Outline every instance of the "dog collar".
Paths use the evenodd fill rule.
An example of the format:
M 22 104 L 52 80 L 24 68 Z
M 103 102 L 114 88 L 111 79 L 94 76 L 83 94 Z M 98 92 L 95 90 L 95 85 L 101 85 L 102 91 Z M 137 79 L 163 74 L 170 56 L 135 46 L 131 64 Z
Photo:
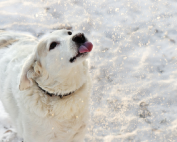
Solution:
M 62 94 L 58 95 L 53 93 L 50 93 L 40 87 L 36 81 L 38 88 L 39 86 L 40 90 L 44 91 L 43 92 L 51 97 L 54 96 L 59 96 L 62 100 L 63 97 L 68 96 L 75 92 L 75 91 L 65 94 L 61 95 Z

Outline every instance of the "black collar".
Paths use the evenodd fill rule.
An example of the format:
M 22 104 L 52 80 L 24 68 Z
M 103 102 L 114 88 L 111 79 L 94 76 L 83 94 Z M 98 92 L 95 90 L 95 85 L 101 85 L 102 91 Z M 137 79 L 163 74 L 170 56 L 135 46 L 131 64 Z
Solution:
M 53 93 L 50 93 L 40 87 L 36 81 L 38 87 L 45 93 L 50 96 L 52 97 L 53 96 L 58 96 L 62 99 L 64 96 L 68 96 L 72 94 L 73 92 L 74 94 L 74 91 L 66 94 L 60 95 L 62 94 L 58 95 Z

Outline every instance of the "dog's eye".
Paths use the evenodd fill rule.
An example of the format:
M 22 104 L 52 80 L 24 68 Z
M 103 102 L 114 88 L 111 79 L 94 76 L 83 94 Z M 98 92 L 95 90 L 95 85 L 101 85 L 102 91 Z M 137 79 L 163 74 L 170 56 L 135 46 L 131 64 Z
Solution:
M 52 42 L 50 45 L 49 51 L 55 48 L 59 43 L 57 42 Z
M 68 35 L 72 35 L 72 32 L 70 31 L 69 30 Z

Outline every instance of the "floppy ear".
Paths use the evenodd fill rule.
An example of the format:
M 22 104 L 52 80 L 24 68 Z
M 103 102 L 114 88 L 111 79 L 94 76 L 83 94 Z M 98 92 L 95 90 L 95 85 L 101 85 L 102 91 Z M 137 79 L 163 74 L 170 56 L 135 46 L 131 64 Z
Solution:
M 22 74 L 21 72 L 20 81 L 19 88 L 22 92 L 22 90 L 26 90 L 27 89 L 33 85 L 33 80 L 31 79 L 33 79 L 40 75 L 41 73 L 41 67 L 39 62 L 37 60 L 36 62 L 36 57 L 35 53 L 29 57 L 25 63 L 22 69 Z

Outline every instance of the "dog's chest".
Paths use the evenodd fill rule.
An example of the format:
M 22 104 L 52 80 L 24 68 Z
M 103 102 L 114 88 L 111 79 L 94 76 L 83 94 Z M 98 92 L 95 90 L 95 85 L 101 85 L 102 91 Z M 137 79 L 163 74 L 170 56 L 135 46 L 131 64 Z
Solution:
M 87 97 L 83 97 L 75 98 L 72 96 L 73 98 L 62 99 L 58 98 L 52 98 L 48 96 L 39 94 L 34 94 L 36 95 L 23 96 L 22 100 L 19 102 L 25 102 L 21 105 L 26 105 L 24 106 L 22 111 L 26 113 L 23 119 L 24 123 L 27 124 L 30 122 L 30 125 L 25 126 L 30 128 L 25 128 L 29 133 L 30 131 L 32 137 L 30 137 L 31 141 L 34 141 L 33 138 L 37 139 L 37 142 L 49 142 L 50 139 L 53 142 L 68 142 L 66 141 L 71 142 L 71 140 L 75 139 L 79 139 L 80 135 L 84 135 L 84 131 L 85 131 L 89 116 L 88 105 L 88 95 Z M 42 134 L 45 137 L 41 137 Z
M 50 142 L 48 141 L 57 142 L 70 142 L 74 139 L 78 139 L 78 142 L 79 142 L 79 138 L 81 134 L 85 132 L 87 120 L 85 117 L 79 118 L 78 117 L 67 120 L 62 121 L 58 118 L 44 118 L 42 119 L 37 117 L 33 117 L 33 119 L 31 125 L 25 125 L 30 128 L 26 128 L 26 129 L 28 132 L 29 136 L 32 136 L 29 138 L 31 141 L 44 142 Z M 40 136 L 43 135 L 43 137 Z M 32 139 L 35 138 L 35 140 Z M 39 121 L 40 119 L 40 123 Z

